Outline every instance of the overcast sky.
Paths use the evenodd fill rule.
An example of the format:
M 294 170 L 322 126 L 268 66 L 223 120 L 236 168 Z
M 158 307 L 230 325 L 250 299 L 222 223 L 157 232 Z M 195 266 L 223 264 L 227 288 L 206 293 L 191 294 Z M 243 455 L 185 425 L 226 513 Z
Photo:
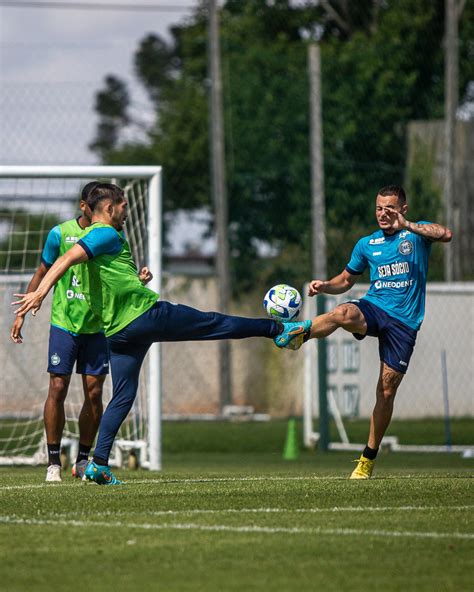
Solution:
M 133 82 L 133 54 L 144 35 L 151 32 L 166 36 L 170 25 L 180 22 L 189 15 L 197 0 L 89 0 L 81 0 L 97 4 L 153 4 L 164 8 L 161 12 L 107 10 L 18 7 L 25 0 L 17 0 L 16 6 L 0 6 L 0 164 L 28 164 L 95 163 L 95 158 L 86 147 L 93 138 L 97 121 L 93 110 L 94 94 L 101 86 L 105 75 L 112 73 Z M 147 112 L 146 98 L 138 85 L 131 84 L 135 105 Z
M 144 93 L 134 79 L 133 68 L 133 55 L 141 39 L 150 31 L 167 37 L 169 26 L 188 18 L 198 0 L 83 0 L 99 4 L 154 4 L 166 9 L 159 12 L 139 11 L 83 10 L 0 6 L 0 164 L 96 164 L 98 159 L 86 148 L 94 137 L 97 121 L 93 108 L 95 92 L 102 87 L 104 77 L 111 73 L 129 81 L 134 106 L 145 116 L 151 117 L 151 111 Z M 210 254 L 214 249 L 214 240 L 201 238 L 206 224 L 198 221 L 206 214 L 198 213 L 196 218 L 178 214 L 169 229 L 168 237 L 174 253 L 182 254 L 190 240 L 201 247 L 202 252 Z M 16 0 L 19 6 L 23 0 Z

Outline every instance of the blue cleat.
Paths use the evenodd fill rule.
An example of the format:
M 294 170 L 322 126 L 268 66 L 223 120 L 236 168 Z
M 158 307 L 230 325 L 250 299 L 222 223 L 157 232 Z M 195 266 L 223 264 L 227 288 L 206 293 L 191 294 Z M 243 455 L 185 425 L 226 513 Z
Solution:
M 273 339 L 278 348 L 286 348 L 294 350 L 299 349 L 306 339 L 309 338 L 309 334 L 312 324 L 311 319 L 299 322 L 291 322 L 283 323 L 283 331 Z
M 90 461 L 85 470 L 84 475 L 82 479 L 85 481 L 92 481 L 100 485 L 120 485 L 125 484 L 115 477 L 111 470 L 109 466 L 98 465 L 92 461 Z

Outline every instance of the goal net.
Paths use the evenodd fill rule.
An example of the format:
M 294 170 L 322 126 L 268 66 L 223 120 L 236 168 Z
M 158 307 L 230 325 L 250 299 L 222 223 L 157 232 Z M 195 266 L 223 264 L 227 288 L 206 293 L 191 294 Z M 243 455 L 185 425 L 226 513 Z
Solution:
M 400 420 L 406 426 L 405 432 L 410 431 L 408 439 L 396 434 L 386 437 L 382 444 L 395 451 L 432 452 L 460 452 L 469 455 L 474 454 L 474 442 L 472 438 L 472 421 L 474 417 L 474 400 L 472 386 L 474 379 L 474 342 L 472 336 L 474 321 L 474 283 L 427 284 L 426 314 L 407 373 L 396 396 L 393 421 Z M 326 354 L 327 404 L 331 424 L 329 449 L 361 450 L 368 433 L 368 423 L 375 401 L 375 391 L 379 370 L 378 341 L 371 337 L 358 342 L 348 332 L 339 329 L 326 339 Z M 305 345 L 305 397 L 304 410 L 305 444 L 310 447 L 318 441 L 320 435 L 313 427 L 319 419 L 318 370 L 317 339 Z M 342 296 L 325 296 L 326 311 L 333 309 L 337 304 L 362 297 L 370 286 L 359 285 Z M 350 434 L 359 419 L 364 420 L 364 431 L 360 430 L 356 440 Z M 315 316 L 314 299 L 308 299 L 306 315 Z M 470 435 L 463 432 L 466 425 Z
M 0 166 L 0 297 L 2 304 L 0 312 L 0 329 L 3 337 L 0 341 L 0 366 L 3 370 L 0 403 L 0 464 L 40 464 L 46 462 L 46 452 L 43 421 L 43 407 L 47 396 L 49 380 L 46 370 L 47 364 L 51 292 L 36 318 L 28 315 L 23 330 L 24 343 L 15 345 L 8 337 L 14 318 L 12 305 L 13 293 L 23 293 L 40 262 L 43 245 L 50 229 L 55 225 L 79 215 L 79 201 L 82 187 L 93 179 L 115 183 L 123 187 L 129 206 L 126 233 L 137 267 L 148 265 L 155 276 L 149 287 L 160 293 L 161 263 L 161 169 L 157 167 L 13 167 Z M 161 399 L 160 348 L 156 343 L 151 349 L 142 370 L 139 391 L 133 408 L 118 434 L 111 457 L 111 464 L 122 464 L 123 455 L 133 450 L 139 457 L 140 464 L 154 470 L 161 469 L 160 404 Z M 78 445 L 78 417 L 84 399 L 81 376 L 73 374 L 65 404 L 66 422 L 62 444 L 73 459 Z M 111 397 L 111 380 L 106 379 L 104 393 L 104 407 Z

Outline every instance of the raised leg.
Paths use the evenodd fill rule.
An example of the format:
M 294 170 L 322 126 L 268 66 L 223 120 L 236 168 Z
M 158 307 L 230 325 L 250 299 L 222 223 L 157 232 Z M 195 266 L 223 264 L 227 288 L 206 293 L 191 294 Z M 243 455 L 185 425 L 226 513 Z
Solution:
M 318 316 L 313 319 L 310 335 L 310 338 L 323 338 L 328 336 L 333 333 L 336 329 L 341 328 L 349 332 L 365 335 L 367 329 L 367 325 L 364 316 L 359 308 L 354 304 L 350 303 L 346 303 L 338 306 L 329 312 Z

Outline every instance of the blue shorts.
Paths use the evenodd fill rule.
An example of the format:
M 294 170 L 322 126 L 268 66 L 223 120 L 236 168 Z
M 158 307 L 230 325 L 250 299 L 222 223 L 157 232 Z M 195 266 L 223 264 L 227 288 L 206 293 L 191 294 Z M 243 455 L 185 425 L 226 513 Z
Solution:
M 405 374 L 416 342 L 417 331 L 409 327 L 397 319 L 389 315 L 382 309 L 363 299 L 350 301 L 361 310 L 367 324 L 367 333 L 364 335 L 354 334 L 355 338 L 361 340 L 366 336 L 371 336 L 378 337 L 379 343 L 379 352 L 380 360 L 384 362 L 391 368 L 401 373 Z
M 106 339 L 104 333 L 84 334 L 75 334 L 52 325 L 50 328 L 49 347 L 49 353 L 48 355 L 49 363 L 47 371 L 51 373 L 65 375 L 71 375 L 76 362 L 76 373 L 90 375 L 103 375 L 108 374 L 109 370 L 108 348 Z

